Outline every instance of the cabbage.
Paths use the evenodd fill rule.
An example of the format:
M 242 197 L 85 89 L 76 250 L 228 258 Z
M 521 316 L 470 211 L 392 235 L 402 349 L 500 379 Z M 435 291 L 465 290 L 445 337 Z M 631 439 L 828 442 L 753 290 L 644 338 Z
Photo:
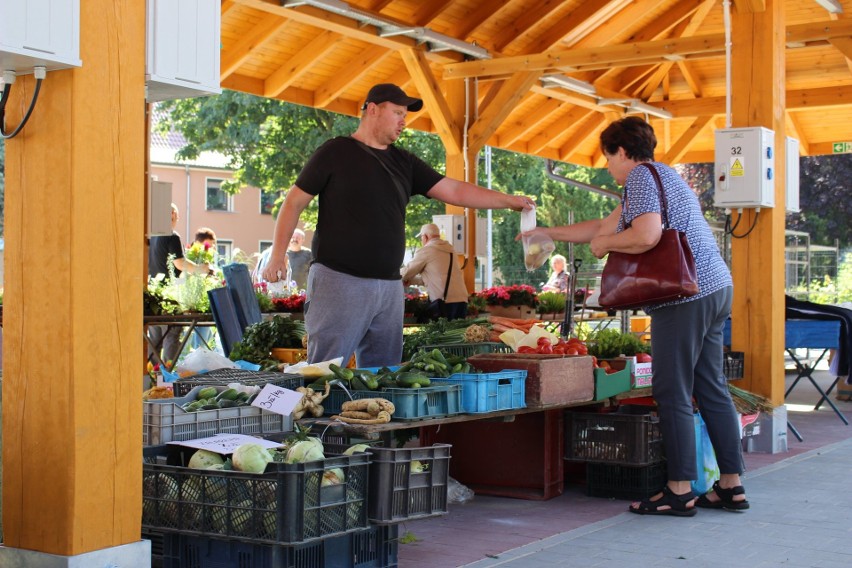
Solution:
M 238 446 L 233 454 L 232 459 L 234 469 L 240 471 L 252 473 L 263 473 L 268 463 L 272 461 L 272 457 L 265 447 L 255 443 L 249 443 Z
M 340 468 L 334 468 L 325 471 L 321 482 L 321 487 L 340 484 L 344 482 L 345 478 L 344 471 Z
M 202 469 L 207 469 L 214 465 L 220 465 L 224 463 L 224 459 L 220 454 L 207 450 L 200 449 L 196 451 L 192 456 L 188 464 L 189 468 Z
M 342 455 L 351 455 L 357 452 L 366 452 L 370 448 L 369 444 L 359 443 L 361 444 L 356 444 L 351 446 L 344 451 Z
M 298 442 L 293 445 L 288 449 L 286 462 L 291 464 L 296 463 L 303 463 L 325 459 L 322 443 L 318 438 L 309 438 L 309 439 Z

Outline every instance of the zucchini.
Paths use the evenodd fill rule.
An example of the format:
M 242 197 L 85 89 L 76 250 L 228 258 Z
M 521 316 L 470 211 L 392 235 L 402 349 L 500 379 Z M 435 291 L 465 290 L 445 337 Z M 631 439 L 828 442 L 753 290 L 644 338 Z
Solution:
M 329 370 L 331 370 L 337 378 L 348 381 L 352 380 L 354 374 L 351 369 L 343 368 L 335 364 L 329 364 Z

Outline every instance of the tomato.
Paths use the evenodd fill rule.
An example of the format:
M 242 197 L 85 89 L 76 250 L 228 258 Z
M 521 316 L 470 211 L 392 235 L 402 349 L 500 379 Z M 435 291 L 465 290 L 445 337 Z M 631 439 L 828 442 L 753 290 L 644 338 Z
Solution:
M 577 344 L 582 344 L 583 342 L 576 337 L 572 337 L 568 339 L 568 343 Z
M 596 356 L 591 356 L 593 367 L 594 368 L 598 368 L 599 366 L 598 361 Z
M 545 337 L 539 337 L 537 341 L 537 345 L 540 346 L 547 345 L 551 345 L 551 341 L 549 338 Z
M 636 358 L 637 363 L 647 363 L 652 361 L 652 356 L 647 353 L 643 353 L 639 352 L 641 353 L 637 353 Z
M 565 354 L 568 355 L 575 356 L 579 354 L 578 350 L 572 347 L 565 350 Z
M 588 349 L 585 345 L 581 344 L 576 344 L 574 347 L 577 351 L 579 355 L 588 355 Z
M 520 346 L 517 350 L 518 353 L 538 353 L 538 351 L 536 348 L 529 346 Z
M 552 352 L 555 354 L 566 354 L 566 349 L 567 349 L 565 345 L 560 343 L 558 343 L 552 347 Z
M 538 349 L 538 353 L 543 354 L 551 354 L 554 352 L 552 347 L 548 341 L 547 343 L 540 345 Z

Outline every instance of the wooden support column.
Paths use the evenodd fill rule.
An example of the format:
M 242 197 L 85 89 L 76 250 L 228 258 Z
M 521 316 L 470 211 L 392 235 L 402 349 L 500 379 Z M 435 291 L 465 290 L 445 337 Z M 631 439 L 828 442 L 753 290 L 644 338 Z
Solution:
M 784 343 L 785 321 L 784 315 L 785 171 L 785 91 L 785 25 L 784 2 L 780 0 L 766 0 L 764 12 L 748 12 L 739 2 L 732 14 L 732 127 L 765 127 L 775 132 L 775 208 L 762 208 L 758 215 L 754 209 L 745 209 L 739 227 L 750 227 L 757 214 L 758 218 L 754 229 L 746 238 L 732 239 L 732 270 L 734 281 L 734 301 L 732 313 L 732 349 L 746 353 L 746 360 L 744 388 L 768 397 L 777 405 L 784 402 Z
M 144 229 L 145 115 L 145 2 L 80 1 L 80 69 L 48 72 L 32 117 L 17 137 L 6 142 L 6 198 L 3 390 L 3 526 L 5 551 L 0 549 L 0 560 L 17 551 L 73 556 L 140 541 L 141 515 L 141 350 Z M 18 125 L 35 87 L 30 74 L 16 81 L 7 109 L 7 125 Z
M 464 80 L 447 81 L 448 88 L 447 93 L 448 104 L 456 123 L 463 128 L 459 132 L 458 152 L 453 152 L 447 145 L 446 158 L 446 170 L 447 176 L 467 181 L 476 184 L 478 179 L 478 155 L 480 148 L 465 148 L 464 139 L 465 111 L 469 112 L 468 129 L 473 120 L 477 103 L 475 92 L 475 81 L 471 79 L 467 90 Z M 448 214 L 459 215 L 466 215 L 468 254 L 462 271 L 467 289 L 471 294 L 475 289 L 476 226 L 477 210 L 447 205 L 446 210 Z

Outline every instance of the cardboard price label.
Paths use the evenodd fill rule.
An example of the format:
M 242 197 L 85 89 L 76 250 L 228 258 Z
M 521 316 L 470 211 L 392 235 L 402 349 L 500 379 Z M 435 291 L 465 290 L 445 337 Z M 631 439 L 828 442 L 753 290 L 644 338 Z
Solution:
M 304 395 L 298 392 L 271 384 L 266 384 L 262 390 L 257 395 L 251 405 L 266 410 L 283 415 L 290 415 L 296 406 L 301 400 Z
M 199 449 L 203 449 L 222 454 L 229 454 L 233 453 L 235 449 L 241 445 L 249 443 L 259 444 L 265 448 L 281 448 L 283 444 L 279 442 L 274 442 L 252 436 L 240 434 L 217 434 L 217 435 L 205 438 L 175 442 L 168 442 L 171 444 L 184 446 Z

